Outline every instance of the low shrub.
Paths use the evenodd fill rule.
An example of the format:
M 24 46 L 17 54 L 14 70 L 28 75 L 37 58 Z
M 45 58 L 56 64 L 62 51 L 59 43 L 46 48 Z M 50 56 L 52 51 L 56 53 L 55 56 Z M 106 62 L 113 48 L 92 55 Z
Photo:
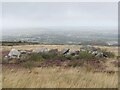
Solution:
M 65 56 L 66 59 L 71 60 L 72 60 L 72 58 L 73 56 L 69 54 Z
M 57 55 L 53 53 L 39 53 L 42 57 L 44 59 L 54 59 Z
M 92 53 L 91 55 L 89 52 L 85 51 L 80 51 L 78 56 L 76 56 L 76 58 L 81 59 L 93 59 Z
M 43 58 L 41 54 L 37 53 L 31 53 L 33 54 L 29 55 L 29 60 L 35 61 L 39 61 L 43 60 Z
M 50 53 L 31 53 L 33 54 L 29 55 L 29 59 L 35 61 L 39 61 L 44 60 L 53 59 L 53 60 L 58 56 L 56 54 Z

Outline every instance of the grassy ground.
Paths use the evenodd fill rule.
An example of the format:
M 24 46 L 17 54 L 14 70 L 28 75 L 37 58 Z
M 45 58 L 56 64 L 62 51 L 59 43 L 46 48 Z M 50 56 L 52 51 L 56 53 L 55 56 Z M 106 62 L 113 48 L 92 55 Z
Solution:
M 2 66 L 0 66 L 1 70 L 0 68 L 0 89 L 2 89 Z
M 117 72 L 113 73 L 99 72 L 94 72 L 85 67 L 77 67 L 73 68 L 71 67 L 67 68 L 61 67 L 52 67 L 46 68 L 48 67 L 40 68 L 32 68 L 31 70 L 24 68 L 16 66 L 10 66 L 10 67 L 6 65 L 4 66 L 3 67 L 3 71 L 1 76 L 0 77 L 2 77 L 2 87 L 7 88 L 113 88 L 118 87 L 118 76 Z M 20 46 L 4 46 L 2 47 L 3 51 L 11 50 L 11 48 L 27 50 L 31 50 L 36 48 L 45 47 L 49 49 L 56 48 L 60 50 L 64 48 L 77 49 L 78 49 L 79 51 L 80 47 L 79 45 L 22 45 Z M 111 64 L 111 62 L 116 59 L 108 59 L 105 64 L 107 70 L 117 71 L 118 69 L 116 66 L 115 68 L 113 64 Z M 118 55 L 118 49 L 117 47 L 113 47 L 99 46 L 101 48 L 105 48 L 109 51 L 111 51 Z M 97 45 L 96 47 L 98 47 Z
M 0 74 L 0 90 L 2 87 L 2 71 Z
M 118 74 L 116 73 L 111 74 L 105 73 L 95 73 L 87 71 L 85 70 L 87 69 L 80 67 L 82 68 L 64 68 L 56 67 L 52 67 L 50 68 L 34 68 L 31 70 L 25 69 L 21 69 L 11 68 L 13 69 L 7 68 L 3 68 L 3 87 L 6 88 L 39 88 L 113 88 L 117 87 L 118 79 Z

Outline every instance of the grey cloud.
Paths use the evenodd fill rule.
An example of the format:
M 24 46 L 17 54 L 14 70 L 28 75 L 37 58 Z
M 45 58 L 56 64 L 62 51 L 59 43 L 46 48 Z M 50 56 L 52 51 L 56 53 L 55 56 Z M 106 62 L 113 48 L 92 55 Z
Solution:
M 82 2 L 76 3 L 59 3 L 49 2 L 45 3 L 39 2 L 40 3 L 28 2 L 27 3 L 23 2 L 11 3 L 13 2 L 7 3 L 8 2 L 4 3 L 3 4 L 3 28 L 6 29 L 24 28 L 39 27 L 58 26 L 65 26 L 69 27 L 76 26 L 74 27 L 87 26 L 98 26 L 102 27 L 111 28 L 112 27 L 116 29 L 117 28 L 118 12 L 117 7 L 117 3 L 104 2 L 102 3 L 89 2 L 83 3 Z

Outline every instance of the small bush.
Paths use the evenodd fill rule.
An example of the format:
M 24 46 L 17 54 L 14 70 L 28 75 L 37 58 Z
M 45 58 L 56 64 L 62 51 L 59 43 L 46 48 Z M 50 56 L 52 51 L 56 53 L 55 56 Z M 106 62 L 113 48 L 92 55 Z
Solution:
M 43 58 L 41 54 L 36 53 L 32 53 L 29 57 L 30 60 L 35 61 L 39 61 L 43 60 Z
M 70 55 L 66 55 L 65 58 L 71 60 L 73 56 L 69 54 Z
M 38 53 L 43 57 L 41 58 L 48 59 L 53 59 L 58 55 L 51 53 Z
M 84 59 L 92 59 L 93 57 L 89 52 L 85 51 L 80 51 L 78 56 L 75 58 Z
M 54 59 L 58 56 L 56 54 L 50 53 L 32 53 L 29 57 L 30 60 L 37 61 L 46 60 L 50 59 Z

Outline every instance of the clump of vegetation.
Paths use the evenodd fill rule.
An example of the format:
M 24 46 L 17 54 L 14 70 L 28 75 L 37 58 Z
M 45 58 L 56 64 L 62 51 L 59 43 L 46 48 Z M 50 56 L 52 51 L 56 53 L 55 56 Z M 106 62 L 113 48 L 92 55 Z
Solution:
M 76 60 L 72 60 L 74 61 L 70 61 L 67 66 L 73 67 L 82 66 L 84 63 L 84 61 L 80 60 L 82 61 Z
M 43 60 L 43 58 L 41 54 L 37 53 L 31 53 L 33 54 L 29 55 L 29 60 L 35 61 L 39 61 Z
M 105 57 L 112 58 L 110 57 L 115 57 L 115 54 L 111 52 L 109 52 L 105 49 L 98 49 L 98 52 L 96 53 L 100 54 L 102 55 L 99 56 L 100 55 L 94 55 L 91 53 L 88 52 L 90 51 L 79 51 L 79 53 L 78 53 L 74 55 L 73 55 L 69 53 L 64 54 L 57 52 L 59 53 L 54 53 L 46 52 L 36 53 L 24 54 L 20 56 L 19 60 L 18 61 L 16 57 L 15 60 L 9 60 L 4 58 L 3 62 L 5 63 L 9 62 L 8 63 L 10 62 L 11 63 L 16 63 L 20 64 L 25 67 L 28 68 L 36 66 L 36 67 L 38 66 L 42 67 L 40 66 L 59 66 L 63 65 L 64 61 L 66 64 L 66 66 L 69 66 L 74 67 L 83 65 L 83 63 L 87 63 L 91 65 L 91 66 L 95 66 L 96 64 L 96 67 L 99 67 L 101 62 L 105 61 L 107 59 L 103 59 L 103 56 L 101 56 L 104 54 L 105 55 L 107 56 Z M 3 54 L 5 57 L 6 53 L 7 52 L 3 52 L 5 53 L 5 55 Z M 70 63 L 66 63 L 67 61 Z M 16 61 L 14 62 L 11 61 Z M 102 54 L 101 53 L 103 53 L 103 54 Z
M 66 59 L 70 60 L 74 59 L 72 58 L 73 56 L 69 54 L 65 56 Z
M 92 53 L 91 55 L 88 51 L 82 51 L 80 52 L 79 53 L 79 54 L 77 58 L 82 59 L 93 59 Z
M 36 66 L 35 62 L 33 61 L 27 61 L 23 63 L 20 64 L 23 66 L 23 67 L 31 69 L 31 68 Z
M 65 61 L 67 59 L 65 55 L 61 54 L 59 54 L 54 58 L 58 60 Z
M 48 59 L 53 59 L 58 55 L 51 53 L 38 53 L 43 57 L 41 58 Z
M 56 54 L 48 53 L 32 53 L 29 57 L 30 60 L 36 61 L 40 61 L 45 60 L 52 59 L 56 58 L 57 55 Z
M 109 58 L 114 58 L 115 56 L 116 55 L 112 52 L 108 51 L 105 49 L 102 50 L 102 51 L 104 55 L 105 55 Z

